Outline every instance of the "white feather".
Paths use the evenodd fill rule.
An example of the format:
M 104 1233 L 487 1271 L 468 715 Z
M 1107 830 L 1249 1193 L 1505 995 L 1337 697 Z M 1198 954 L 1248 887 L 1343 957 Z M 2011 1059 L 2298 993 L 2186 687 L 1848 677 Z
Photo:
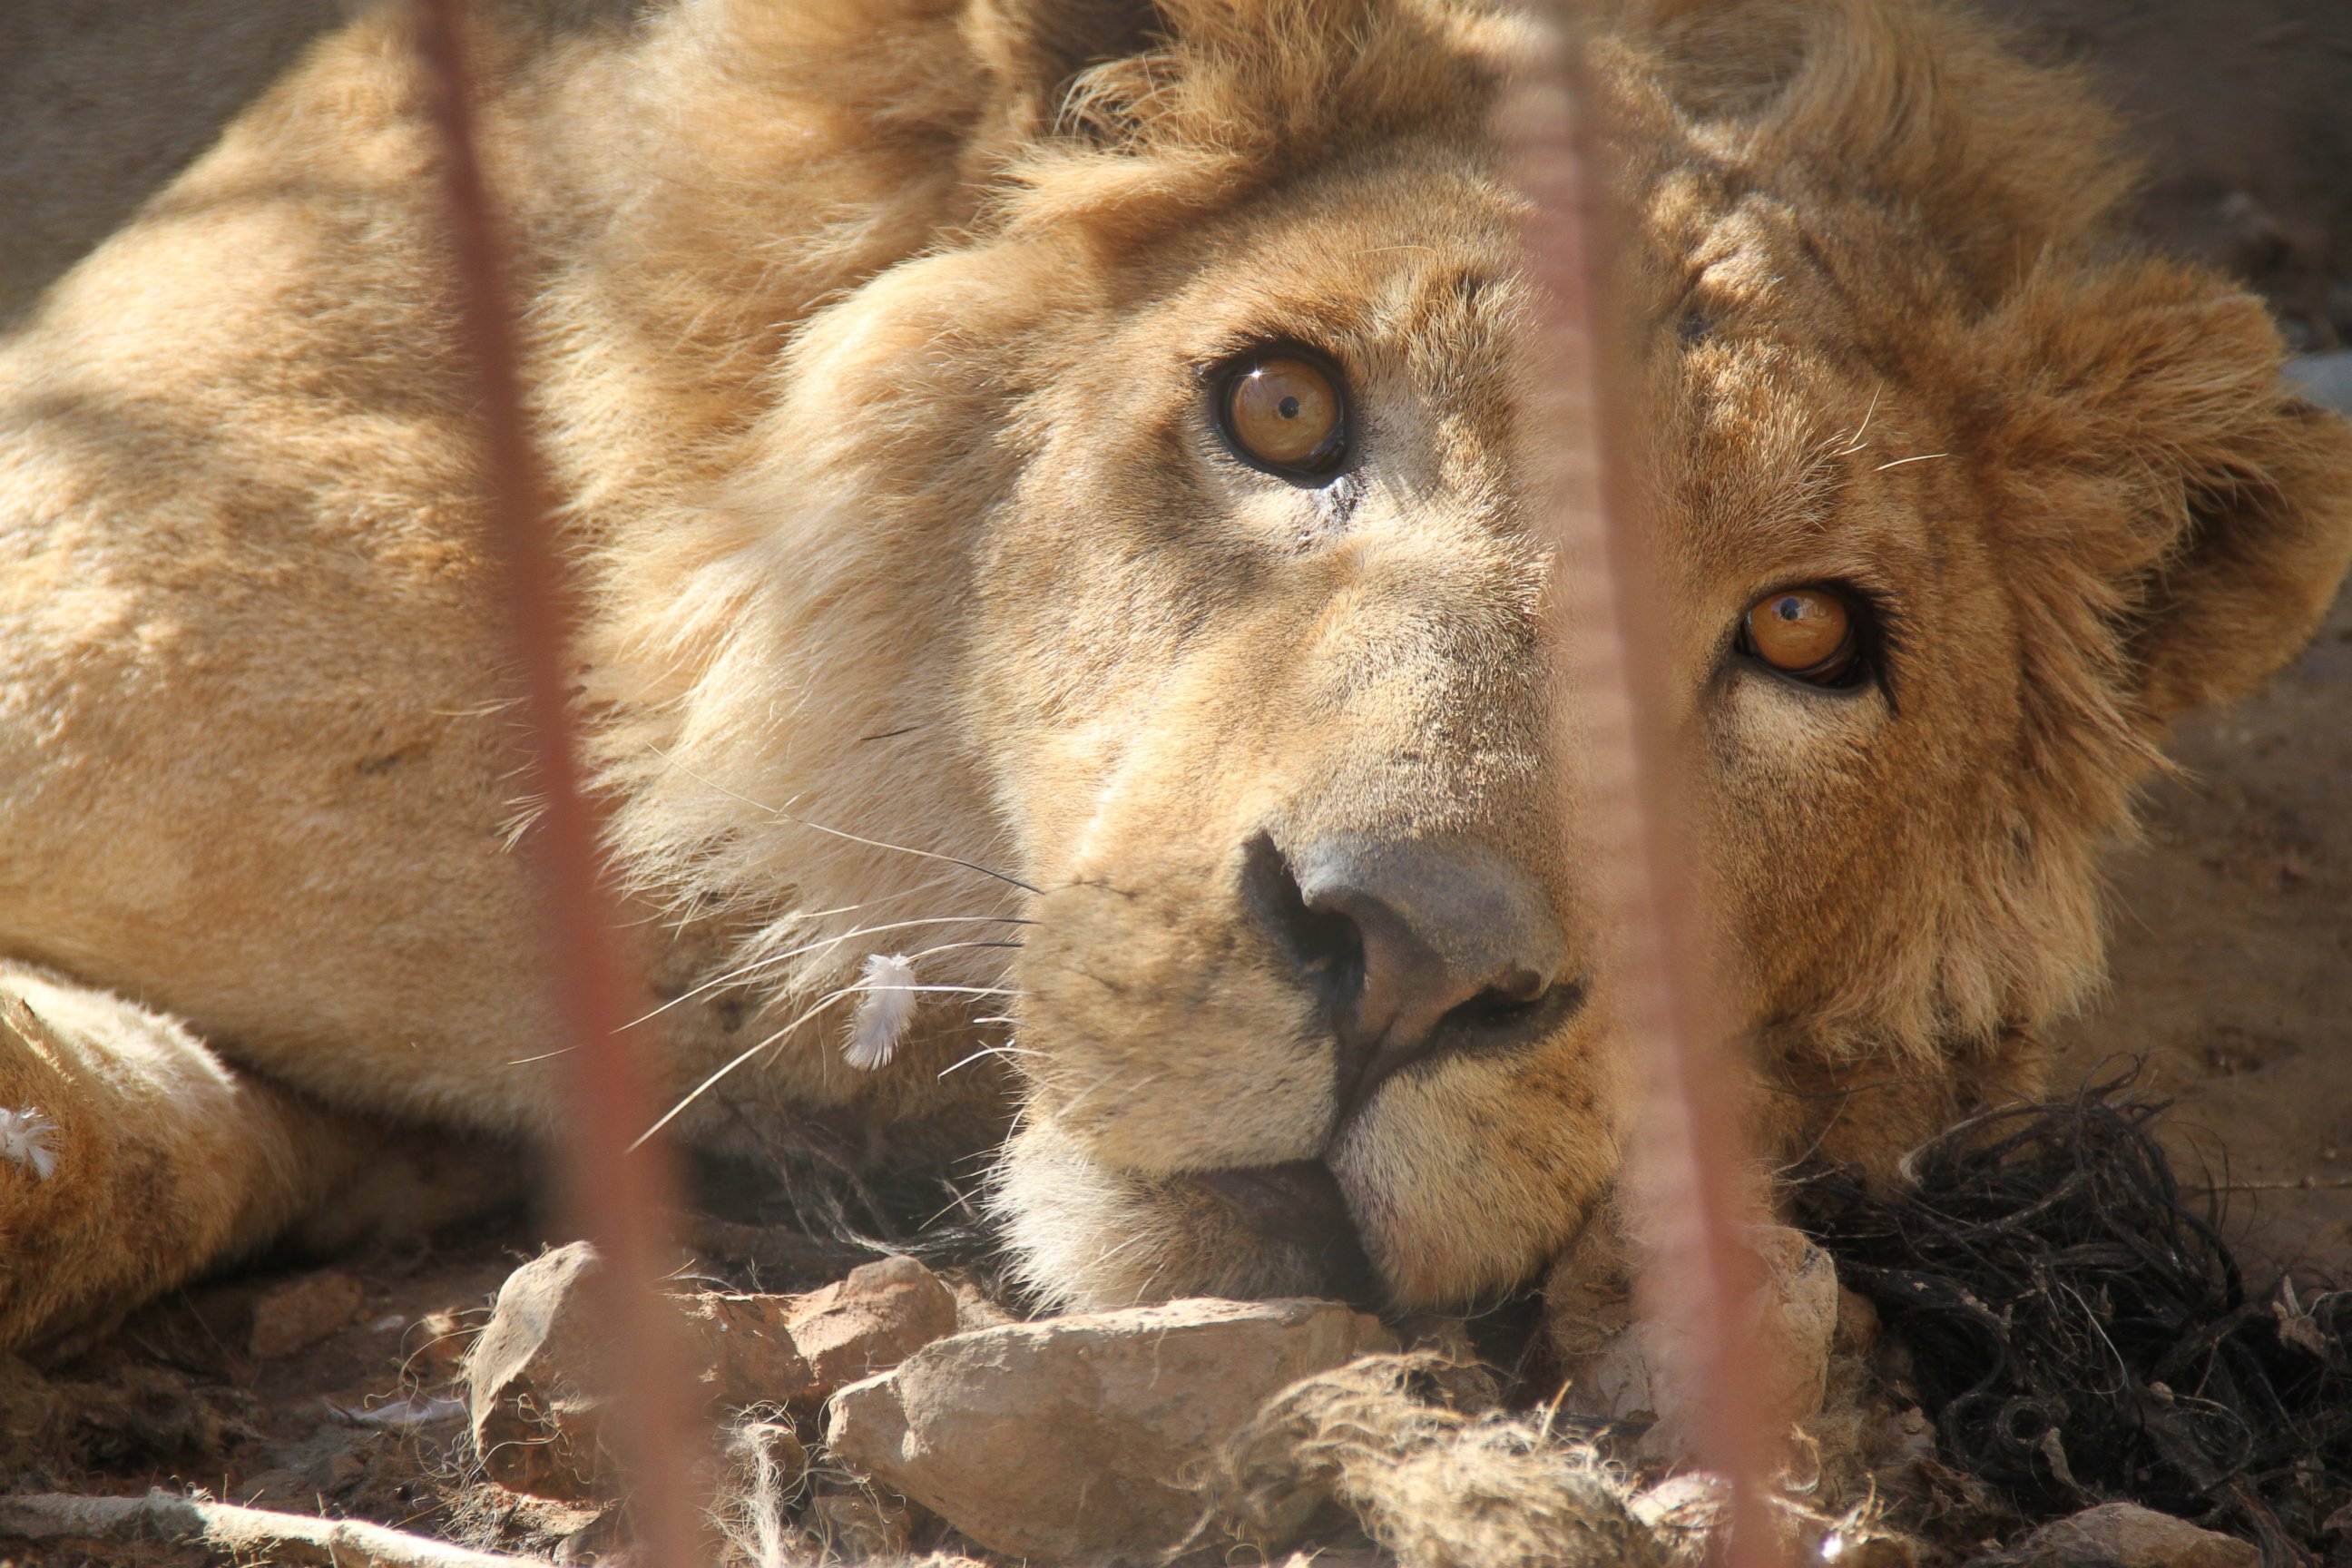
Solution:
M 856 1009 L 850 1037 L 844 1048 L 845 1060 L 853 1068 L 869 1071 L 886 1066 L 892 1058 L 919 1002 L 912 959 L 905 955 L 875 953 L 867 956 L 858 990 L 862 993 Z
M 21 1110 L 0 1108 L 0 1158 L 30 1168 L 36 1180 L 45 1180 L 54 1173 L 58 1160 L 57 1139 L 59 1129 L 36 1108 L 27 1107 Z

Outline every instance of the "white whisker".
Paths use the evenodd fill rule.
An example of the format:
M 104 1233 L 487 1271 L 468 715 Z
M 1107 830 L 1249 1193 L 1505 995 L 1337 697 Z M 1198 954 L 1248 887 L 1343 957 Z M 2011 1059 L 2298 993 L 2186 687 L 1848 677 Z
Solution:
M 1034 1056 L 1040 1053 L 1010 1045 L 992 1045 L 981 1048 L 942 1069 L 937 1076 L 942 1079 L 956 1070 L 985 1057 L 995 1056 L 1016 1059 L 1023 1057 Z
M 1863 450 L 1865 445 L 1863 438 L 1874 416 L 1876 405 L 1884 386 L 1874 389 L 1864 418 L 1847 445 L 1835 455 L 1840 456 L 1849 456 Z
M 877 839 L 823 825 L 788 810 L 754 800 L 677 762 L 674 757 L 657 748 L 652 748 L 667 763 L 701 784 L 754 809 L 784 818 L 815 832 L 861 845 L 953 865 L 1042 897 L 1041 889 L 1012 875 L 959 857 Z
M 857 994 L 857 987 L 848 986 L 832 992 L 788 1023 L 743 1051 L 701 1082 L 629 1145 L 630 1151 L 635 1150 L 669 1123 L 716 1084 L 765 1049 L 780 1042 L 803 1025 L 839 1001 Z
M 893 983 L 884 988 L 919 993 L 994 995 L 1031 995 L 1025 988 L 1012 986 L 984 986 L 945 984 L 921 984 L 903 985 Z M 867 988 L 862 984 L 853 989 L 864 990 Z
M 664 1002 L 635 1020 L 628 1026 L 642 1024 L 679 1005 L 712 990 L 801 956 L 871 935 L 924 926 L 969 923 L 1036 923 L 1023 917 L 977 915 L 951 917 L 924 917 L 874 924 L 809 942 L 789 950 L 751 960 Z

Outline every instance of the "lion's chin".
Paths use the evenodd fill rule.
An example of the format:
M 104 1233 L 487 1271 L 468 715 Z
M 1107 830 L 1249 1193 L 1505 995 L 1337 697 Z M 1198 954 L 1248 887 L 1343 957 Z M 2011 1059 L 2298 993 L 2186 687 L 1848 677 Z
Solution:
M 1015 1278 L 1039 1303 L 1064 1310 L 1106 1310 L 1193 1296 L 1257 1299 L 1290 1296 L 1330 1296 L 1377 1306 L 1384 1295 L 1358 1238 L 1339 1184 L 1316 1162 L 1178 1176 L 1145 1176 L 1106 1164 L 1047 1125 L 1032 1123 L 1015 1136 L 995 1176 L 992 1204 L 1015 1260 Z
M 992 1206 L 1014 1262 L 1014 1278 L 1039 1305 L 1056 1310 L 1100 1310 L 1189 1297 L 1254 1299 L 1300 1296 L 1337 1298 L 1375 1311 L 1451 1310 L 1525 1278 L 1528 1263 L 1479 1245 L 1475 1229 L 1442 1224 L 1418 1226 L 1400 1235 L 1397 1217 L 1413 1207 L 1364 1179 L 1381 1172 L 1382 1162 L 1344 1141 L 1338 1158 L 1173 1174 L 1142 1173 L 1109 1163 L 1048 1121 L 1033 1121 L 1015 1135 L 992 1179 Z

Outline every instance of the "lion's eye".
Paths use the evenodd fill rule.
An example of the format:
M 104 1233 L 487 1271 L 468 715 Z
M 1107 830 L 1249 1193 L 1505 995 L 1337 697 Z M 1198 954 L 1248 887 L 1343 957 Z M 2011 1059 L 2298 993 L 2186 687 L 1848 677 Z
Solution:
M 1289 478 L 1304 479 L 1331 473 L 1344 455 L 1346 430 L 1345 398 L 1336 375 L 1301 356 L 1276 350 L 1248 357 L 1235 364 L 1223 379 L 1219 408 L 1221 427 L 1238 456 L 1257 466 Z
M 1843 683 L 1859 667 L 1862 642 L 1855 612 L 1844 597 L 1825 587 L 1801 587 L 1776 592 L 1752 604 L 1744 619 L 1741 639 L 1744 649 L 1780 672 L 1811 684 L 1832 686 Z

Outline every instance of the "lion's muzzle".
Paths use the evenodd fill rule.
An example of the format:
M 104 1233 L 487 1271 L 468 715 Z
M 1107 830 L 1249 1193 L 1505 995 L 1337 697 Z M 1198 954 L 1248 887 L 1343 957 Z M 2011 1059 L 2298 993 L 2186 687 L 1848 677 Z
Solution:
M 1192 1176 L 1189 1181 L 1225 1206 L 1244 1226 L 1267 1241 L 1296 1249 L 1307 1262 L 1321 1292 L 1368 1304 L 1377 1302 L 1376 1277 L 1339 1184 L 1331 1171 L 1319 1160 L 1247 1169 L 1217 1171 Z
M 1335 1132 L 1393 1074 L 1439 1055 L 1533 1044 L 1558 1027 L 1582 1000 L 1581 984 L 1562 978 L 1567 945 L 1544 889 L 1529 871 L 1482 842 L 1461 836 L 1384 837 L 1349 833 L 1317 837 L 1288 855 L 1265 834 L 1248 847 L 1244 898 L 1255 918 L 1319 995 L 1338 1049 Z

